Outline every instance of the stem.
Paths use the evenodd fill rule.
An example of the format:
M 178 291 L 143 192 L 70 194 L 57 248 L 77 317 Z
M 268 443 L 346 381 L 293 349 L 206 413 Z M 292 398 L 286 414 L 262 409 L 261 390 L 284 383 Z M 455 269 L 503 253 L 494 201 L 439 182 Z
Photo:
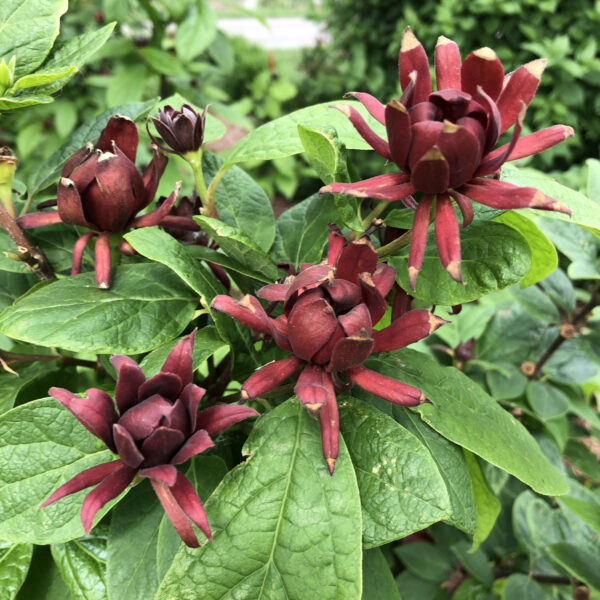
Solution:
M 365 218 L 361 220 L 362 225 L 364 229 L 368 228 L 371 224 L 373 220 L 377 218 L 389 205 L 389 202 L 384 201 L 380 201 L 370 213 Z
M 380 247 L 377 251 L 378 256 L 381 258 L 393 254 L 397 250 L 409 244 L 411 240 L 412 233 L 411 229 L 401 235 L 397 238 L 391 242 L 384 246 Z
M 207 217 L 218 218 L 214 204 L 214 197 L 209 199 L 202 169 L 202 155 L 203 151 L 201 147 L 200 149 L 194 152 L 188 152 L 183 157 L 189 164 L 192 170 L 197 193 L 203 206 L 202 214 Z
M 55 278 L 54 272 L 42 252 L 29 241 L 24 232 L 18 224 L 13 216 L 11 216 L 4 206 L 0 204 L 0 225 L 8 234 L 15 243 L 17 247 L 17 252 L 19 259 L 26 263 L 34 274 L 41 280 L 51 280 Z
M 37 354 L 15 353 L 4 351 L 0 351 L 0 359 L 7 365 L 13 365 L 37 362 L 49 362 L 56 361 L 62 364 L 72 366 L 81 366 L 89 368 L 97 369 L 98 365 L 96 361 L 92 361 L 67 357 L 61 355 L 47 354 Z
M 224 163 L 217 172 L 210 183 L 208 187 L 207 194 L 207 202 L 212 208 L 217 218 L 216 211 L 214 207 L 214 203 L 216 194 L 216 190 L 221 180 L 225 174 L 233 165 L 233 163 Z

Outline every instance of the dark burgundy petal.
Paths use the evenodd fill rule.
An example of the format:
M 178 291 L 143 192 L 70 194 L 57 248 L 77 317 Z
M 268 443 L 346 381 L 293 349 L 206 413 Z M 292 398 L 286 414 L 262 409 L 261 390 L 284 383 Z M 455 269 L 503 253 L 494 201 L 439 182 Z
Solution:
M 94 232 L 89 232 L 80 236 L 75 243 L 73 247 L 73 254 L 72 261 L 71 276 L 80 274 L 81 270 L 81 265 L 82 261 L 83 253 L 88 243 L 93 236 L 96 235 Z
M 522 137 L 516 142 L 515 146 L 509 154 L 505 161 L 512 161 L 539 153 L 557 144 L 574 135 L 574 131 L 572 127 L 561 125 L 556 125 Z M 504 153 L 508 145 L 503 145 L 486 156 L 486 159 L 492 159 Z
M 144 466 L 149 467 L 158 465 L 168 463 L 184 442 L 186 437 L 181 431 L 164 426 L 160 426 L 153 431 L 142 443 L 141 449 L 144 456 Z
M 115 392 L 115 400 L 118 408 L 121 415 L 138 402 L 138 389 L 146 380 L 145 376 L 137 363 L 127 356 L 119 355 L 112 355 L 110 361 L 117 372 L 118 376 Z
M 74 183 L 69 179 L 62 177 L 59 183 L 57 193 L 57 198 L 58 214 L 63 222 L 67 224 L 83 226 L 93 229 L 98 229 L 92 223 L 88 221 L 84 213 L 81 198 Z M 48 215 L 53 213 L 44 213 Z
M 327 301 L 322 298 L 315 297 L 309 292 L 302 295 L 293 308 L 290 314 L 288 324 L 288 338 L 294 355 L 301 360 L 309 361 L 318 350 L 325 345 L 332 335 L 336 328 L 337 322 L 334 311 Z
M 358 277 L 360 273 L 366 272 L 370 274 L 374 272 L 377 266 L 378 258 L 376 251 L 370 241 L 366 238 L 359 238 L 346 246 L 343 250 L 338 261 L 335 276 L 336 279 L 344 279 L 354 284 L 359 284 Z
M 504 77 L 504 71 L 502 65 L 495 52 L 491 48 L 484 47 L 468 55 L 462 65 L 461 72 L 461 86 L 463 91 L 470 93 L 473 97 L 477 97 L 477 86 L 481 86 L 485 91 L 493 100 L 497 99 L 502 89 Z
M 111 278 L 110 234 L 108 232 L 102 232 L 96 240 L 94 248 L 95 276 L 97 286 L 101 289 L 106 289 L 110 288 Z
M 481 161 L 484 148 L 483 129 L 480 136 L 474 135 L 471 129 L 445 121 L 443 130 L 438 139 L 438 146 L 450 168 L 448 187 L 458 187 L 472 178 Z
M 378 292 L 385 298 L 393 286 L 396 278 L 396 270 L 384 263 L 380 263 L 372 274 L 373 282 Z
M 152 486 L 168 517 L 172 523 L 183 542 L 189 547 L 198 547 L 199 543 L 187 516 L 175 498 L 170 488 L 163 483 L 154 479 L 150 479 Z
M 284 301 L 290 286 L 289 284 L 269 284 L 259 289 L 256 293 L 257 296 L 264 299 L 268 301 Z
M 461 250 L 458 223 L 453 209 L 452 202 L 447 194 L 441 194 L 437 196 L 436 206 L 435 227 L 435 233 L 436 243 L 440 260 L 442 264 L 448 273 L 455 281 L 462 282 L 462 277 L 460 268 L 461 258 Z
M 408 276 L 410 289 L 414 291 L 418 274 L 422 264 L 426 245 L 430 214 L 433 197 L 429 195 L 424 195 L 419 202 L 413 223 L 412 238 L 409 251 L 408 272 Z
M 139 472 L 140 477 L 149 478 L 161 482 L 170 487 L 172 487 L 176 483 L 178 472 L 176 468 L 171 464 L 165 464 L 142 469 Z
M 329 474 L 333 475 L 335 468 L 335 463 L 339 453 L 339 417 L 337 401 L 334 396 L 334 401 L 328 401 L 321 409 L 319 414 L 321 433 L 323 455 L 326 461 Z
M 439 36 L 435 50 L 435 64 L 436 84 L 438 90 L 449 88 L 459 90 L 461 87 L 461 58 L 459 49 L 457 44 L 444 36 Z
M 164 123 L 160 120 L 150 116 L 150 119 L 153 123 L 159 135 L 168 147 L 166 147 L 154 136 L 149 131 L 148 123 L 146 121 L 146 128 L 151 141 L 164 152 L 171 153 L 178 153 L 180 149 L 176 139 L 171 130 L 170 125 L 171 127 L 170 119 L 168 119 L 169 123 L 166 123 L 167 119 L 166 118 Z M 159 109 L 159 115 L 161 115 L 161 111 Z
M 532 208 L 562 212 L 570 215 L 571 211 L 562 203 L 546 195 L 534 188 L 528 187 L 520 187 L 506 182 L 483 178 L 476 178 L 469 184 L 462 186 L 460 191 L 473 200 L 497 209 Z
M 370 313 L 372 323 L 375 324 L 383 317 L 387 309 L 387 304 L 384 297 L 378 291 L 369 273 L 361 273 L 359 280 L 363 294 L 364 301 Z
M 385 124 L 384 105 L 371 95 L 367 93 L 359 92 L 349 92 L 344 95 L 344 97 L 352 96 L 360 101 L 369 113 L 373 117 L 382 124 Z
M 141 440 L 149 436 L 165 416 L 170 414 L 172 408 L 172 404 L 160 396 L 155 395 L 135 405 L 124 413 L 119 420 L 119 424 L 126 428 L 135 440 Z
M 113 143 L 113 153 L 117 155 L 127 167 L 129 172 L 129 178 L 135 202 L 131 212 L 133 217 L 143 205 L 144 193 L 143 181 L 141 176 L 134 163 L 130 161 L 128 157 L 123 153 L 117 145 Z
M 201 410 L 198 414 L 198 418 L 196 426 L 197 430 L 205 430 L 210 436 L 214 436 L 242 420 L 260 415 L 258 412 L 250 408 L 236 404 L 220 404 Z
M 242 398 L 256 398 L 274 389 L 278 386 L 286 379 L 290 377 L 300 369 L 302 362 L 294 356 L 269 363 L 256 371 L 245 381 L 242 387 Z
M 443 123 L 438 121 L 422 121 L 414 124 L 412 127 L 413 136 L 409 159 L 409 166 L 411 170 L 417 165 L 419 160 L 434 148 L 444 128 Z
M 94 150 L 93 145 L 89 142 L 80 148 L 73 154 L 68 158 L 64 165 L 61 173 L 61 177 L 69 177 L 71 173 L 76 167 L 87 159 L 91 154 Z
M 411 182 L 416 189 L 427 194 L 436 194 L 445 192 L 448 188 L 450 177 L 450 169 L 447 161 L 438 147 L 435 146 L 422 156 L 412 169 L 411 176 Z
M 316 365 L 325 366 L 330 362 L 332 350 L 339 340 L 343 339 L 345 335 L 344 331 L 338 320 L 336 328 L 326 344 L 312 357 L 311 362 Z
M 331 360 L 327 368 L 328 371 L 344 371 L 349 368 L 363 363 L 371 353 L 373 346 L 373 340 L 365 329 L 352 336 L 341 339 L 334 347 L 331 356 Z
M 329 225 L 330 231 L 328 239 L 328 257 L 327 264 L 331 267 L 335 267 L 339 259 L 341 253 L 346 243 L 345 237 L 335 225 L 330 223 Z
M 120 115 L 114 115 L 109 121 L 103 130 L 97 143 L 96 147 L 104 152 L 112 152 L 113 148 L 112 141 L 116 144 L 132 163 L 135 163 L 138 143 L 138 132 L 135 123 L 127 117 Z
M 129 467 L 136 468 L 143 462 L 144 458 L 137 446 L 130 433 L 122 426 L 117 423 L 113 424 L 113 435 L 116 447 L 116 452 L 124 463 Z
M 55 398 L 76 417 L 85 428 L 105 443 L 111 450 L 115 449 L 112 437 L 112 425 L 118 417 L 114 407 L 112 398 L 104 391 L 92 388 L 86 391 L 86 397 L 81 398 L 63 388 L 53 387 L 49 391 L 50 395 Z
M 396 291 L 393 302 L 392 307 L 392 312 L 391 321 L 393 322 L 409 311 L 410 311 L 412 302 L 412 298 L 410 295 L 397 285 L 396 286 Z
M 477 86 L 477 99 L 485 109 L 487 116 L 487 122 L 485 135 L 484 154 L 490 151 L 495 145 L 500 134 L 501 118 L 498 108 L 490 96 L 485 92 L 481 86 Z M 477 118 L 477 114 L 472 114 L 472 118 Z
M 428 101 L 417 104 L 410 107 L 409 112 L 410 121 L 412 126 L 420 122 L 429 121 L 437 121 L 439 116 L 440 110 L 434 103 Z
M 184 114 L 178 114 L 173 120 L 173 131 L 178 142 L 180 148 L 183 153 L 195 150 L 194 145 L 194 123 Z
M 386 186 L 364 187 L 361 188 L 353 187 L 359 184 L 347 184 L 335 182 L 320 189 L 320 194 L 328 190 L 334 193 L 338 193 L 360 198 L 372 198 L 389 202 L 397 201 L 399 200 L 406 204 L 410 196 L 417 190 L 412 184 L 408 182 L 402 184 Z M 401 175 L 404 179 L 408 179 L 408 176 Z M 366 182 L 358 182 L 362 184 Z
M 375 191 L 378 189 L 407 183 L 409 177 L 402 173 L 391 173 L 377 176 L 353 183 L 348 183 L 336 182 L 323 187 L 319 191 L 319 193 L 342 193 L 352 195 L 356 195 L 359 197 L 367 197 L 367 191 Z M 328 263 L 332 266 L 336 265 L 333 263 Z M 330 235 L 330 245 L 331 243 L 331 233 Z
M 164 373 L 172 373 L 178 375 L 183 387 L 192 382 L 193 376 L 193 362 L 192 358 L 193 354 L 194 342 L 197 329 L 194 329 L 191 334 L 181 339 L 170 352 L 160 370 Z
M 521 109 L 521 102 L 528 106 L 535 95 L 543 72 L 546 65 L 546 59 L 537 59 L 526 64 L 507 76 L 508 81 L 505 80 L 504 87 L 497 100 L 497 104 L 501 119 L 501 123 L 500 134 L 505 132 L 516 120 Z
M 429 102 L 436 106 L 438 110 L 437 115 L 440 117 L 436 119 L 433 115 L 430 118 L 441 121 L 448 120 L 456 122 L 467 114 L 469 106 L 472 100 L 472 96 L 465 92 L 460 91 L 456 89 L 443 89 L 430 95 Z M 411 112 L 411 119 L 414 124 L 416 121 L 416 115 L 413 116 L 414 108 Z
M 205 430 L 201 429 L 195 433 L 188 439 L 171 460 L 171 464 L 179 464 L 183 463 L 192 457 L 203 452 L 214 445 L 209 435 Z
M 75 185 L 80 194 L 84 194 L 86 189 L 95 178 L 95 170 L 98 159 L 100 155 L 100 151 L 95 151 L 89 158 L 78 165 L 74 168 L 68 177 Z
M 345 279 L 336 278 L 331 282 L 321 288 L 326 291 L 330 299 L 330 302 L 336 313 L 345 312 L 362 301 L 362 296 L 360 288 L 355 284 Z
M 385 107 L 385 121 L 391 155 L 393 160 L 398 167 L 405 170 L 408 155 L 411 142 L 411 121 L 407 109 L 397 101 L 394 100 Z
M 366 330 L 369 335 L 372 333 L 372 324 L 371 315 L 366 304 L 361 303 L 345 314 L 338 317 L 338 320 L 344 331 L 346 336 L 351 336 L 357 333 L 363 329 Z
M 157 394 L 165 398 L 173 401 L 177 399 L 183 387 L 181 377 L 175 373 L 165 372 L 162 371 L 145 382 L 139 387 L 138 394 L 138 399 L 143 400 Z
M 148 167 L 142 177 L 144 193 L 142 197 L 141 204 L 137 206 L 134 214 L 151 203 L 158 187 L 159 181 L 167 165 L 168 157 L 160 153 L 153 149 L 153 157 Z
M 115 460 L 86 469 L 62 485 L 56 490 L 41 504 L 39 508 L 43 508 L 55 502 L 68 495 L 70 495 L 97 484 L 110 475 L 124 466 L 122 460 Z
M 132 227 L 139 228 L 151 226 L 162 225 L 165 217 L 167 217 L 175 202 L 180 188 L 181 182 L 177 182 L 175 189 L 163 203 L 159 207 L 152 211 L 138 217 L 132 222 Z
M 63 222 L 59 212 L 54 210 L 47 212 L 36 212 L 27 214 L 22 216 L 17 219 L 17 222 L 22 229 L 29 229 Z
M 316 415 L 323 405 L 330 402 L 336 402 L 335 392 L 331 380 L 330 375 L 324 371 L 321 367 L 308 364 L 301 374 L 294 389 L 302 405 L 304 405 L 311 414 Z
M 207 516 L 195 489 L 192 485 L 182 473 L 178 473 L 176 484 L 171 489 L 173 496 L 185 513 L 191 520 L 204 534 L 212 542 L 212 535 Z
M 206 392 L 206 390 L 194 384 L 187 384 L 181 393 L 180 398 L 187 410 L 191 432 L 196 430 L 197 412 L 199 404 Z
M 289 315 L 292 308 L 299 295 L 304 293 L 309 290 L 320 287 L 323 283 L 333 281 L 334 275 L 334 271 L 329 265 L 311 265 L 294 278 L 287 293 L 284 308 L 286 314 Z
M 161 421 L 161 425 L 182 431 L 186 437 L 191 434 L 192 431 L 190 425 L 190 421 L 187 407 L 180 397 L 174 403 L 171 412 Z
M 426 401 L 425 397 L 419 389 L 360 366 L 356 366 L 346 371 L 346 374 L 352 383 L 359 386 L 366 391 L 385 400 L 401 406 L 416 406 Z
M 87 534 L 91 531 L 94 519 L 97 513 L 106 503 L 120 495 L 128 486 L 133 480 L 136 474 L 137 470 L 123 465 L 120 469 L 107 476 L 95 489 L 88 493 L 83 502 L 81 510 L 81 518 L 84 530 Z
M 391 160 L 390 149 L 387 141 L 382 138 L 373 131 L 359 112 L 353 107 L 344 103 L 343 105 L 335 105 L 330 107 L 336 109 L 343 113 L 351 122 L 357 131 L 376 152 L 388 160 Z
M 426 101 L 432 90 L 428 59 L 424 49 L 409 27 L 404 30 L 399 58 L 399 77 L 401 86 L 404 91 L 409 84 L 410 80 L 409 76 L 411 72 L 416 71 L 417 75 L 414 93 L 414 103 Z
M 455 190 L 451 190 L 449 194 L 456 202 L 462 214 L 462 227 L 464 228 L 468 226 L 472 221 L 474 217 L 474 211 L 471 200 L 467 197 L 460 193 Z
M 406 312 L 393 321 L 391 325 L 379 331 L 373 332 L 374 344 L 372 352 L 388 352 L 402 348 L 423 339 L 447 322 L 426 310 L 420 309 Z
M 414 100 L 414 94 L 416 86 L 417 76 L 417 70 L 411 71 L 408 75 L 408 84 L 404 89 L 399 101 L 403 105 L 410 109 L 415 103 Z

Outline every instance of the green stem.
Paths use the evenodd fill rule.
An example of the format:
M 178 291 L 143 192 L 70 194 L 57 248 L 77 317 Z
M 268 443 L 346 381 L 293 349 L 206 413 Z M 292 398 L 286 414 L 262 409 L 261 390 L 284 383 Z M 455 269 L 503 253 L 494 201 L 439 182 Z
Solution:
M 207 203 L 212 207 L 215 217 L 218 218 L 215 207 L 215 202 L 216 190 L 223 177 L 226 173 L 233 165 L 233 163 L 224 163 L 216 173 L 208 187 L 207 194 Z
M 412 231 L 409 230 L 401 235 L 397 238 L 391 242 L 384 246 L 380 247 L 377 251 L 379 257 L 381 258 L 389 255 L 395 253 L 395 251 L 409 244 L 411 240 Z
M 378 218 L 381 213 L 389 206 L 389 202 L 381 201 L 375 207 L 367 216 L 366 218 L 361 220 L 362 225 L 364 229 L 367 229 L 371 224 L 374 219 Z

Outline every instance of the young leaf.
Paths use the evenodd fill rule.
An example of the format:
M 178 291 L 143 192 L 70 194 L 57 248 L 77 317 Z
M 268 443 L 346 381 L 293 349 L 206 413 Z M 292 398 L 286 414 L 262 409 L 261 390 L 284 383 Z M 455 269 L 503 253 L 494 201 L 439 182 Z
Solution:
M 198 301 L 196 294 L 169 269 L 159 264 L 151 263 L 115 267 L 112 274 L 113 282 L 109 290 L 97 289 L 94 273 L 87 273 L 38 287 L 0 314 L 0 331 L 10 337 L 43 346 L 55 346 L 79 352 L 134 354 L 150 350 L 179 334 L 192 317 Z
M 551 558 L 571 574 L 596 590 L 600 592 L 600 575 L 598 571 L 598 554 L 600 548 L 596 548 L 592 551 L 590 548 L 573 544 L 566 542 L 559 542 L 548 547 L 547 551 Z
M 203 52 L 212 42 L 217 32 L 217 25 L 216 16 L 212 8 L 208 2 L 202 0 L 202 2 L 191 4 L 188 15 L 178 26 L 175 38 L 175 48 L 178 56 L 185 62 L 189 62 Z
M 549 593 L 547 593 L 546 588 L 527 576 L 519 573 L 515 573 L 507 578 L 506 582 L 503 589 L 503 600 L 550 600 L 554 597 Z
M 471 301 L 498 290 L 514 285 L 527 275 L 531 267 L 531 254 L 527 242 L 523 236 L 515 230 L 499 223 L 487 222 L 475 222 L 461 232 L 461 250 L 462 256 L 461 267 L 464 284 L 452 280 L 443 267 L 439 259 L 433 232 L 429 236 L 422 267 L 418 277 L 414 296 L 428 303 L 446 305 L 454 305 Z M 408 247 L 404 247 L 399 255 L 390 257 L 389 264 L 397 270 L 397 281 L 402 288 L 409 291 L 408 276 Z
M 450 517 L 450 503 L 446 487 L 435 463 L 425 446 L 414 436 L 376 408 L 357 399 L 345 397 L 338 400 L 340 415 L 340 429 L 354 465 L 361 497 L 363 521 L 363 547 L 368 548 L 382 545 L 425 528 L 433 523 Z
M 400 593 L 386 560 L 381 550 L 377 548 L 363 551 L 363 590 L 361 600 L 401 600 Z
M 10 542 L 0 541 L 0 580 L 2 583 L 0 590 L 0 600 L 13 600 L 24 582 L 30 566 L 33 550 L 32 544 L 14 544 Z
M 242 594 L 245 600 L 286 597 L 293 598 L 313 597 L 322 600 L 359 600 L 361 595 L 361 523 L 359 494 L 350 458 L 342 439 L 334 478 L 329 475 L 323 458 L 318 424 L 296 400 L 292 398 L 258 420 L 243 450 L 250 458 L 228 474 L 206 505 L 214 540 L 199 549 L 180 548 L 157 594 L 156 600 L 193 597 L 201 590 L 205 600 L 222 598 L 225 589 L 231 595 Z

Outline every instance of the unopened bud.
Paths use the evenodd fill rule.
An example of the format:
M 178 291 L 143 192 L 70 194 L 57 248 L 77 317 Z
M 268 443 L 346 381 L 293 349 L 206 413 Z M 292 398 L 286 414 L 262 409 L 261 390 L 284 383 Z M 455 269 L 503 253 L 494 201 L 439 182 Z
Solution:
M 3 58 L 0 62 L 0 94 L 2 94 L 9 88 L 13 85 L 14 79 L 14 72 L 16 57 L 13 55 L 8 64 L 7 64 Z

